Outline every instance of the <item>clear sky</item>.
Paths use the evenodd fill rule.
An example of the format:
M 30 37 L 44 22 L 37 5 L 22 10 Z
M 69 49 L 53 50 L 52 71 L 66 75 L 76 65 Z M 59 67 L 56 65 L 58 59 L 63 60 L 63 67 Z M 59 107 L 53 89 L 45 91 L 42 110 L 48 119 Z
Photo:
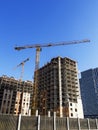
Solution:
M 66 41 L 80 40 L 85 39 L 89 39 L 92 41 L 89 43 L 83 43 L 75 45 L 62 46 L 47 48 L 43 48 L 40 57 L 40 66 L 42 66 L 48 62 L 53 58 L 59 56 L 64 57 L 68 57 L 78 62 L 78 69 L 81 71 L 88 70 L 86 69 L 94 68 L 98 67 L 98 0 L 1 0 L 0 3 L 0 61 L 1 59 L 0 66 L 0 76 L 4 75 L 16 77 L 14 78 L 18 79 L 20 78 L 21 70 L 21 66 L 19 67 L 15 70 L 13 68 L 18 65 L 18 64 L 24 60 L 29 57 L 30 59 L 29 61 L 25 63 L 23 80 L 32 80 L 33 74 L 34 76 L 35 60 L 35 49 L 27 49 L 19 51 L 14 50 L 15 45 L 16 46 L 21 46 L 35 44 L 39 44 L 51 42 L 53 43 L 57 42 Z

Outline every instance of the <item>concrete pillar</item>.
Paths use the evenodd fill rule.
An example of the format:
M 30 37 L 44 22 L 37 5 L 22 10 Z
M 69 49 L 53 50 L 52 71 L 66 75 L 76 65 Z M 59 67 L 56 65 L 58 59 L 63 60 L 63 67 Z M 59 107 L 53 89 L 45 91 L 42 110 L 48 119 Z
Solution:
M 38 115 L 38 130 L 40 130 L 40 115 Z
M 53 121 L 53 130 L 56 130 L 56 112 L 54 112 Z
M 98 119 L 96 119 L 96 126 L 97 130 L 98 130 Z
M 77 118 L 78 124 L 78 130 L 81 130 L 80 124 L 80 120 L 81 119 Z
M 20 130 L 21 120 L 21 114 L 19 114 L 18 121 L 18 123 L 17 130 Z
M 38 110 L 36 110 L 36 115 L 34 116 L 38 117 Z
M 59 76 L 58 74 L 59 86 L 59 101 L 60 107 L 59 105 L 60 109 L 60 117 L 63 117 L 62 108 L 62 88 L 61 75 L 61 59 L 62 58 L 58 57 L 58 72 Z
M 88 130 L 90 130 L 90 126 L 89 119 L 87 119 L 88 126 Z
M 48 117 L 52 116 L 50 115 L 50 111 L 48 111 Z
M 68 116 L 66 122 L 67 120 L 67 130 L 69 130 L 69 118 Z

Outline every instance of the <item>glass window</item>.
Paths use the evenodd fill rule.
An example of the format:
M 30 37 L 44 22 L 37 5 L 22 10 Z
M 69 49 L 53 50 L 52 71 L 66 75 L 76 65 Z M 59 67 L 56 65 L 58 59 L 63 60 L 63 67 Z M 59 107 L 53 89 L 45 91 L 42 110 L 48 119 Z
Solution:
M 71 113 L 71 116 L 73 116 L 73 113 Z
M 75 112 L 77 112 L 77 109 L 75 107 Z

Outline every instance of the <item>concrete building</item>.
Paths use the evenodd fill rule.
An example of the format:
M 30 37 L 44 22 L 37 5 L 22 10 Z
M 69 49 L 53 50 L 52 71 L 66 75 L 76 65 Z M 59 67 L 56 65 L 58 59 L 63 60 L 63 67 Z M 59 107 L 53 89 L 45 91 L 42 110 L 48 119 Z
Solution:
M 37 87 L 37 93 L 38 107 L 37 107 L 40 114 L 45 115 L 49 113 L 53 114 L 54 111 L 56 111 L 57 115 L 58 116 L 62 117 L 67 116 L 73 118 L 78 118 L 76 117 L 82 118 L 84 117 L 83 114 L 82 102 L 80 92 L 79 81 L 78 76 L 77 65 L 76 61 L 66 58 L 56 57 L 58 58 L 54 58 L 48 63 L 38 70 L 37 75 L 37 79 L 36 83 Z
M 6 76 L 2 76 L 1 78 L 0 76 L 0 113 L 13 114 L 17 115 L 17 114 L 21 113 L 23 115 L 30 115 L 31 108 L 32 102 L 32 101 L 33 85 L 31 81 L 21 81 L 17 80 L 12 77 L 10 78 Z
M 98 68 L 93 68 L 95 69 L 91 69 L 81 72 L 81 76 L 80 83 L 81 93 L 83 104 L 84 113 L 85 117 L 98 117 Z

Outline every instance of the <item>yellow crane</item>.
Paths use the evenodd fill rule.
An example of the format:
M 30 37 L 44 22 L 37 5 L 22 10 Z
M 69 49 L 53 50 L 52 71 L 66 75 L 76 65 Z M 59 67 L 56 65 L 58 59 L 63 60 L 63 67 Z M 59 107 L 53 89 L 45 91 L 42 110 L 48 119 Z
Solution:
M 15 68 L 22 66 L 22 68 L 21 75 L 19 80 L 22 81 L 24 72 L 24 65 L 28 60 L 29 62 L 29 58 L 26 59 L 19 64 L 13 69 L 17 69 Z M 24 85 L 22 89 L 21 96 L 20 105 L 19 114 L 22 114 L 22 107 L 23 97 L 24 89 Z
M 35 70 L 39 69 L 39 65 L 40 51 L 43 49 L 41 48 L 48 47 L 56 46 L 67 45 L 74 44 L 83 43 L 90 42 L 90 40 L 86 39 L 82 40 L 79 40 L 81 41 L 77 40 L 66 42 L 59 42 L 51 43 L 41 44 L 27 45 L 18 47 L 18 46 L 14 48 L 14 49 L 19 51 L 25 49 L 32 48 L 36 48 L 36 53 L 35 66 Z
M 22 81 L 23 76 L 24 72 L 24 65 L 28 60 L 29 62 L 29 58 L 26 59 L 19 64 L 13 69 L 17 69 L 15 68 L 22 66 L 22 72 L 21 70 L 20 80 Z
M 37 79 L 38 71 L 37 71 L 39 68 L 39 63 L 40 53 L 42 49 L 42 48 L 49 47 L 57 46 L 66 45 L 75 44 L 82 43 L 86 43 L 91 41 L 87 39 L 82 39 L 84 40 L 76 40 L 67 42 L 63 41 L 65 42 L 57 42 L 53 43 L 49 42 L 51 43 L 41 44 L 35 44 L 31 45 L 19 46 L 15 47 L 14 49 L 18 51 L 25 49 L 32 48 L 36 48 L 36 52 L 35 65 L 35 79 L 33 93 L 33 112 L 32 112 L 34 115 L 37 107 L 37 88 L 38 90 L 37 85 Z

